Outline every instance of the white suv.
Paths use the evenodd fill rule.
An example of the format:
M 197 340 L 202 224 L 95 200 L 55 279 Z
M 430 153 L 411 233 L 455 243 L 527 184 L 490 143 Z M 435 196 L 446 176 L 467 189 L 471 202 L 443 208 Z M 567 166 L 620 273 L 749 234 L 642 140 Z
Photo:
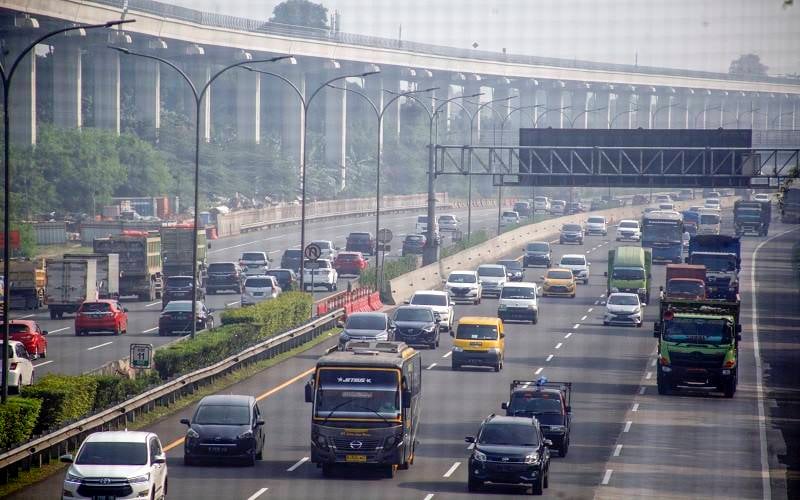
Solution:
M 542 196 L 538 196 L 534 198 L 534 212 L 540 212 L 549 213 L 551 209 L 551 204 L 549 198 Z
M 587 284 L 589 280 L 590 268 L 590 263 L 587 262 L 584 254 L 567 254 L 562 256 L 559 264 L 557 267 L 571 270 L 576 282 L 580 281 L 585 284 Z
M 617 226 L 616 233 L 616 241 L 628 240 L 641 241 L 641 231 L 639 223 L 637 220 L 621 220 Z
M 476 305 L 481 303 L 482 287 L 478 276 L 475 271 L 452 271 L 449 275 L 445 283 L 445 289 L 449 296 L 451 301 L 456 303 L 462 301 L 470 302 Z
M 502 287 L 504 286 L 507 280 L 507 271 L 504 265 L 490 264 L 485 264 L 477 267 L 477 272 L 482 288 L 482 295 L 494 295 L 498 297 L 500 296 Z
M 585 234 L 589 235 L 592 234 L 600 234 L 606 237 L 607 233 L 607 225 L 606 220 L 604 216 L 592 216 L 587 219 L 585 226 Z
M 239 264 L 242 270 L 245 275 L 259 275 L 264 273 L 269 267 L 269 259 L 266 252 L 243 252 L 239 260 Z
M 325 259 L 319 259 L 315 261 L 305 261 L 304 266 L 303 281 L 304 291 L 310 291 L 314 288 L 321 286 L 325 287 L 330 291 L 336 290 L 338 282 L 338 273 L 332 264 L 331 260 Z
M 165 499 L 167 494 L 167 468 L 166 457 L 157 435 L 149 432 L 112 431 L 92 433 L 85 439 L 74 458 L 71 454 L 61 456 L 59 460 L 70 464 L 64 480 L 62 498 L 70 500 L 88 498 L 146 498 Z
M 419 305 L 428 306 L 432 308 L 434 312 L 438 314 L 440 318 L 440 327 L 452 331 L 454 316 L 454 308 L 449 298 L 448 292 L 427 290 L 428 291 L 417 291 L 407 303 L 413 305 Z
M 309 243 L 319 247 L 321 251 L 319 258 L 322 259 L 329 259 L 330 261 L 334 261 L 337 255 L 338 247 L 335 246 L 332 241 L 328 240 L 316 240 Z
M 438 224 L 441 231 L 457 231 L 459 228 L 459 222 L 456 216 L 451 214 L 443 214 L 438 217 Z
M 282 291 L 277 282 L 274 276 L 259 275 L 261 276 L 251 276 L 247 277 L 244 283 L 241 298 L 241 306 L 254 305 L 263 301 L 276 298 Z
M 502 288 L 499 300 L 497 316 L 504 322 L 510 320 L 531 321 L 532 324 L 537 324 L 538 320 L 538 296 L 539 288 L 537 284 L 525 282 L 519 282 L 517 283 L 508 283 Z

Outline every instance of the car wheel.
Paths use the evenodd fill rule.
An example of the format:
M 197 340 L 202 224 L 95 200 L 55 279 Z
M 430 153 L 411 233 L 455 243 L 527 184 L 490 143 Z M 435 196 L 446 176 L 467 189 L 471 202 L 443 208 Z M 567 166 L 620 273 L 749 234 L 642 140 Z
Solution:
M 496 372 L 500 372 L 502 368 L 502 364 L 503 363 L 499 362 L 494 366 L 494 371 Z
M 158 331 L 158 335 L 161 336 L 165 336 L 166 334 L 166 332 L 164 330 L 160 329 Z
M 461 365 L 454 362 L 453 362 L 451 366 L 451 369 L 454 371 L 458 371 L 461 369 Z
M 332 477 L 333 473 L 333 466 L 334 465 L 325 463 L 326 464 L 322 464 L 322 473 L 323 477 Z
M 609 322 L 604 320 L 603 322 L 603 326 L 609 326 Z
M 565 439 L 564 443 L 563 443 L 561 448 L 559 450 L 559 456 L 562 457 L 566 457 L 568 452 L 569 447 L 569 443 L 568 439 Z
M 532 317 L 531 322 L 531 324 L 536 325 L 538 322 L 538 314 L 534 314 Z
M 574 293 L 569 297 L 574 299 L 576 297 L 576 293 Z
M 471 476 L 468 477 L 468 482 L 467 487 L 468 491 L 473 492 L 479 491 L 482 487 L 483 485 L 483 481 L 482 481 L 475 479 Z
M 543 486 L 545 489 L 549 488 L 549 469 L 548 469 L 544 476 L 544 479 Z
M 41 359 L 42 358 L 46 358 L 47 356 L 47 349 L 48 348 L 44 347 L 40 354 Z
M 637 328 L 641 328 L 643 326 L 643 322 L 641 320 L 636 326 Z
M 214 328 L 214 321 L 215 320 L 211 319 L 207 321 L 205 325 L 206 329 L 210 330 Z
M 540 475 L 539 479 L 535 482 L 532 484 L 531 491 L 532 495 L 542 495 L 543 493 L 544 478 L 543 475 Z M 544 473 L 544 471 L 541 472 Z
M 254 453 L 249 456 L 249 457 L 244 460 L 246 460 L 245 462 L 246 466 L 250 467 L 254 467 L 256 464 L 256 454 Z

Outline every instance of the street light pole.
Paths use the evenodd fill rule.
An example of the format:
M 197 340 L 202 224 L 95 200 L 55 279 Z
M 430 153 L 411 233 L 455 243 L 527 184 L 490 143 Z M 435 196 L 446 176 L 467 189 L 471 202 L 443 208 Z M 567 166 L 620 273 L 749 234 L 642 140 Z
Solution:
M 53 36 L 63 33 L 74 31 L 114 27 L 122 24 L 133 23 L 135 19 L 128 20 L 115 20 L 99 24 L 66 27 L 46 33 L 26 46 L 11 63 L 8 69 L 0 61 L 0 78 L 3 84 L 4 161 L 4 216 L 3 225 L 4 236 L 3 259 L 4 264 L 3 275 L 3 317 L 2 390 L 0 394 L 0 403 L 6 403 L 8 395 L 8 351 L 10 332 L 10 220 L 10 184 L 11 180 L 10 149 L 10 114 L 9 110 L 10 98 L 10 85 L 17 68 L 25 56 L 40 43 Z
M 303 127 L 301 131 L 300 144 L 302 157 L 301 162 L 301 221 L 300 250 L 302 254 L 305 249 L 306 204 L 307 153 L 306 140 L 308 121 L 308 113 L 310 105 L 319 92 L 334 82 L 349 78 L 364 78 L 371 75 L 379 73 L 380 71 L 370 71 L 357 74 L 350 74 L 337 76 L 326 81 L 314 90 L 307 99 L 301 90 L 289 79 L 282 75 L 272 72 L 260 70 L 251 67 L 245 66 L 245 68 L 253 72 L 271 76 L 277 78 L 290 86 L 300 100 L 303 111 Z M 305 262 L 305 257 L 301 254 L 300 263 L 300 290 L 305 290 L 304 276 Z
M 151 59 L 164 64 L 172 68 L 185 80 L 192 92 L 195 102 L 195 119 L 194 184 L 194 204 L 192 244 L 192 255 L 193 271 L 191 309 L 192 323 L 190 333 L 191 338 L 195 338 L 197 323 L 197 283 L 198 279 L 197 258 L 197 232 L 199 224 L 199 169 L 200 157 L 199 153 L 201 140 L 201 123 L 202 101 L 211 84 L 221 75 L 231 69 L 249 64 L 274 62 L 291 57 L 288 55 L 275 57 L 267 59 L 240 61 L 222 68 L 210 77 L 199 89 L 185 71 L 174 63 L 162 57 L 134 51 L 123 47 L 109 46 L 111 48 L 125 54 Z

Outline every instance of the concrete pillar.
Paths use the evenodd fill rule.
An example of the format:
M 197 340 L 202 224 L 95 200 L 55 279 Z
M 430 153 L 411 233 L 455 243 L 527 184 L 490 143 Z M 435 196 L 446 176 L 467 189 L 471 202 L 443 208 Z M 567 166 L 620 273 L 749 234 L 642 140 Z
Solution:
M 212 71 L 211 64 L 201 55 L 194 56 L 187 62 L 185 70 L 199 92 L 205 84 L 209 81 Z M 213 91 L 213 85 L 206 91 L 201 104 L 198 127 L 200 128 L 200 136 L 202 141 L 209 142 L 211 138 L 211 103 Z M 186 92 L 190 97 L 191 106 L 188 108 L 190 117 L 194 118 L 196 111 L 195 104 L 187 85 Z
M 94 119 L 94 127 L 109 130 L 119 134 L 120 130 L 120 66 L 119 53 L 103 46 L 95 48 L 92 55 L 94 66 L 93 111 Z
M 738 101 L 737 128 L 742 129 L 753 129 L 755 120 L 754 117 L 757 112 L 757 109 L 760 103 L 758 101 L 756 96 L 750 95 L 745 93 Z
M 535 81 L 522 81 L 518 83 L 519 105 L 524 108 L 516 112 L 514 117 L 510 120 L 516 124 L 516 128 L 533 128 L 536 117 L 538 116 L 539 108 L 536 108 L 536 96 L 537 86 Z
M 738 115 L 738 93 L 726 92 L 722 99 L 722 104 L 723 108 L 721 122 L 722 128 L 729 129 L 736 129 L 736 119 Z
M 235 70 L 236 86 L 235 94 L 236 116 L 236 127 L 238 141 L 244 143 L 260 143 L 261 139 L 261 75 L 250 71 Z
M 55 51 L 53 59 L 52 89 L 53 111 L 53 123 L 56 127 L 69 128 L 82 128 L 82 98 L 81 47 L 76 41 L 63 41 L 55 45 Z
M 615 93 L 615 98 L 612 104 L 611 119 L 610 128 L 621 129 L 631 129 L 631 119 L 632 115 L 631 110 L 633 109 L 631 101 L 632 97 L 630 92 L 620 90 Z
M 690 129 L 705 129 L 705 116 L 709 101 L 709 92 L 704 90 L 694 92 L 689 101 L 688 110 L 689 108 L 688 124 Z
M 546 115 L 540 120 L 540 126 L 556 128 L 563 128 L 563 114 L 566 110 L 560 109 L 564 107 L 563 100 L 563 93 L 561 88 L 555 88 L 546 90 Z
M 346 164 L 345 160 L 346 130 L 346 109 L 347 91 L 336 89 L 328 88 L 323 91 L 325 121 L 324 122 L 324 161 L 326 165 L 337 168 L 339 172 L 339 189 L 344 189 L 346 184 Z M 339 81 L 337 86 L 343 87 L 347 85 L 344 81 Z
M 587 128 L 587 122 L 589 118 L 589 109 L 596 109 L 587 107 L 588 92 L 585 88 L 572 90 L 570 97 L 570 108 L 567 113 L 570 117 L 570 122 L 569 126 L 572 128 L 583 129 Z
M 501 134 L 507 134 L 514 129 L 511 122 L 512 117 L 506 119 L 511 109 L 517 107 L 519 99 L 509 99 L 513 95 L 512 90 L 507 80 L 496 82 L 492 90 L 492 99 L 508 99 L 504 101 L 495 102 L 488 106 L 492 109 L 491 116 L 492 130 L 486 130 L 486 136 L 493 146 L 501 143 L 508 144 L 509 142 L 504 139 L 501 142 Z
M 160 128 L 160 88 L 161 84 L 160 63 L 156 61 L 139 57 L 135 57 L 130 61 L 135 65 L 136 73 L 134 84 L 134 97 L 136 120 L 142 126 L 146 138 L 151 139 L 156 137 Z
M 387 110 L 384 116 L 384 121 L 385 125 L 389 130 L 393 130 L 393 135 L 391 139 L 397 144 L 400 138 L 402 123 L 402 119 L 400 101 L 403 99 L 398 99 Z M 392 71 L 385 74 L 377 75 L 367 78 L 368 81 L 371 78 L 382 79 L 383 88 L 389 91 L 396 93 L 402 92 L 402 79 L 400 71 Z M 391 93 L 385 93 L 391 97 Z
M 777 123 L 780 116 L 780 97 L 771 93 L 767 100 L 766 108 L 765 126 L 763 127 L 767 130 L 774 130 L 778 128 Z
M 592 109 L 604 109 L 592 113 L 588 120 L 591 128 L 596 129 L 607 129 L 610 115 L 610 98 L 609 91 L 605 89 L 595 89 L 592 94 L 590 105 Z
M 481 97 L 484 97 L 483 101 L 489 101 L 483 96 L 463 98 L 461 102 L 468 111 L 470 115 L 465 119 L 473 121 L 465 125 L 472 128 L 472 144 L 479 144 L 481 135 L 481 118 L 480 113 L 476 115 L 479 105 L 482 101 Z M 463 95 L 468 96 L 476 94 L 481 92 L 481 82 L 477 75 L 469 75 L 463 89 Z
M 724 102 L 724 96 L 720 93 L 714 93 L 708 97 L 705 113 L 705 129 L 716 129 L 720 127 L 722 123 L 723 108 Z
M 658 116 L 654 121 L 668 124 L 663 128 L 678 129 L 685 129 L 690 128 L 689 121 L 689 111 L 690 101 L 693 95 L 690 91 L 681 89 L 672 95 L 670 101 L 666 101 L 662 104 L 660 96 L 657 108 L 668 105 L 671 107 L 658 111 L 665 115 L 668 121 L 664 123 L 664 117 Z
M 642 91 L 636 95 L 636 104 L 637 110 L 635 114 L 635 119 L 636 127 L 644 129 L 657 128 L 651 124 L 652 102 L 653 96 L 649 93 Z
M 22 59 L 15 72 L 9 92 L 9 98 L 10 142 L 15 145 L 24 146 L 36 145 L 36 64 L 33 49 Z M 6 47 L 9 54 L 5 61 L 14 60 L 27 45 L 28 41 L 16 38 L 9 38 Z
M 298 174 L 302 176 L 302 161 L 303 151 L 301 141 L 304 125 L 304 116 L 302 104 L 296 92 L 285 82 L 281 82 L 280 92 L 278 97 L 281 104 L 280 138 L 282 154 L 300 165 Z M 307 97 L 305 75 L 299 68 L 293 67 L 286 70 L 282 75 L 294 83 L 303 95 Z

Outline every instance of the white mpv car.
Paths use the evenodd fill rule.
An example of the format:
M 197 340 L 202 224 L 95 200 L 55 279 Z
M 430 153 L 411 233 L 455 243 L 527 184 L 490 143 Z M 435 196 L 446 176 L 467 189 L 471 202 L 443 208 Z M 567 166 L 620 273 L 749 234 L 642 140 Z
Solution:
M 247 277 L 244 283 L 241 298 L 241 306 L 254 305 L 263 301 L 276 298 L 282 291 L 278 284 L 274 276 L 259 275 L 261 276 L 251 276 Z

